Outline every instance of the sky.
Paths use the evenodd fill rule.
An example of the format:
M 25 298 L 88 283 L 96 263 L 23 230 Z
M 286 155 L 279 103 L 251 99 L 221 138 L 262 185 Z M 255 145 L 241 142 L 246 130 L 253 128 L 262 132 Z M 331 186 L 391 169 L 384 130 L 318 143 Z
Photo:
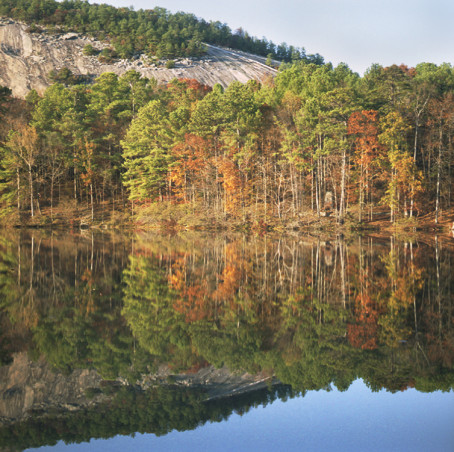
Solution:
M 228 25 L 233 30 L 242 27 L 251 35 L 260 38 L 265 37 L 277 44 L 282 42 L 299 47 L 304 47 L 307 53 L 318 53 L 335 65 L 342 62 L 361 74 L 375 62 L 384 66 L 403 63 L 412 66 L 422 62 L 432 62 L 437 64 L 454 61 L 454 28 L 452 24 L 454 16 L 454 1 L 450 0 L 229 0 L 222 2 L 210 0 L 97 0 L 89 3 L 108 3 L 115 6 L 132 6 L 136 9 L 151 9 L 157 5 L 173 12 L 182 11 L 194 14 L 206 20 L 217 20 Z

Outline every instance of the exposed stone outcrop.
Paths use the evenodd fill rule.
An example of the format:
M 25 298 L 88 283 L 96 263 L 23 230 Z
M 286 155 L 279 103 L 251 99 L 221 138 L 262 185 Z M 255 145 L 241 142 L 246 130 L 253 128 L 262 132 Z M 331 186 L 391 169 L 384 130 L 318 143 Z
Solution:
M 51 82 L 48 76 L 50 71 L 67 67 L 76 75 L 84 75 L 94 78 L 105 72 L 113 72 L 120 75 L 131 69 L 135 70 L 148 77 L 157 79 L 158 83 L 165 83 L 174 78 L 192 78 L 210 86 L 219 83 L 225 87 L 235 80 L 245 82 L 251 79 L 262 80 L 267 77 L 275 75 L 276 70 L 264 64 L 265 58 L 208 45 L 208 53 L 202 58 L 184 58 L 175 60 L 175 68 L 156 67 L 145 55 L 137 55 L 133 60 L 120 60 L 110 64 L 99 63 L 97 56 L 85 56 L 82 51 L 85 45 L 90 44 L 96 49 L 101 50 L 106 44 L 76 33 L 57 34 L 43 33 L 28 33 L 26 25 L 0 17 L 0 85 L 9 87 L 15 96 L 24 98 L 31 89 L 36 89 L 41 95 Z

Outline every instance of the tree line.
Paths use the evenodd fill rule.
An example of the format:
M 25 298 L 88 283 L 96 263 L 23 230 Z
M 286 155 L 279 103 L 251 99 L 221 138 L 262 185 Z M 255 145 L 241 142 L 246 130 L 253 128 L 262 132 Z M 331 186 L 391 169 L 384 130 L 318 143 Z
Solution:
M 131 70 L 120 77 L 112 73 L 104 73 L 91 85 L 66 85 L 56 82 L 40 97 L 32 90 L 24 102 L 12 99 L 3 90 L 0 171 L 0 185 L 3 214 L 34 216 L 45 211 L 45 217 L 53 222 L 55 206 L 68 205 L 71 198 L 76 211 L 83 206 L 89 209 L 92 221 L 98 215 L 107 216 L 119 211 L 132 213 L 137 221 L 145 223 L 160 221 L 190 225 L 233 224 L 298 225 L 306 215 L 331 216 L 341 223 L 353 217 L 360 222 L 374 219 L 386 212 L 388 220 L 395 221 L 433 212 L 437 223 L 443 211 L 452 208 L 453 165 L 454 71 L 449 64 L 422 63 L 414 67 L 373 65 L 362 78 L 344 65 L 318 65 L 302 61 L 284 66 L 273 81 L 234 83 L 224 90 L 219 84 L 211 88 L 193 80 L 175 79 L 163 87 Z
M 128 8 L 118 8 L 105 4 L 91 4 L 86 0 L 0 0 L 0 16 L 7 16 L 30 24 L 29 32 L 41 32 L 40 25 L 50 27 L 52 31 L 62 30 L 75 31 L 92 35 L 102 40 L 108 40 L 119 58 L 129 58 L 138 53 L 143 53 L 160 58 L 165 57 L 199 56 L 206 52 L 203 43 L 225 46 L 284 61 L 299 59 L 320 63 L 324 61 L 320 55 L 307 55 L 304 49 L 284 44 L 277 45 L 265 38 L 259 39 L 250 35 L 241 28 L 233 32 L 226 24 L 218 21 L 206 21 L 188 13 L 180 12 L 173 14 L 163 8 L 158 7 L 148 10 Z

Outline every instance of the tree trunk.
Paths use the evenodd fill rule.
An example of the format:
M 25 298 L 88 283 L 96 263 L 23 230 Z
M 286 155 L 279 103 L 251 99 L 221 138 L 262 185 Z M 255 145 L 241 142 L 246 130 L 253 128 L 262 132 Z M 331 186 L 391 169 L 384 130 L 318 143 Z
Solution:
M 31 208 L 30 206 L 31 212 L 31 216 L 34 217 L 34 208 L 33 204 L 34 202 L 33 189 L 33 185 L 32 172 L 31 165 L 28 165 L 29 186 L 30 194 L 30 198 Z
M 359 221 L 361 224 L 362 220 L 362 216 L 363 200 L 364 183 L 363 176 L 364 178 L 363 164 L 361 164 L 360 173 L 361 171 L 360 178 L 360 184 L 359 203 Z
M 73 182 L 74 188 L 74 198 L 77 202 L 77 169 L 75 165 L 74 166 L 74 178 Z
M 435 223 L 438 223 L 439 217 L 440 195 L 440 189 L 441 169 L 441 165 L 442 143 L 442 131 L 440 128 L 440 137 L 438 153 L 437 170 L 437 174 L 436 195 L 436 206 L 435 219 Z
M 93 185 L 94 184 L 90 183 L 90 192 L 91 210 L 91 219 L 93 222 L 94 218 L 94 209 L 93 192 Z
M 53 206 L 54 188 L 54 177 L 52 174 L 51 180 L 50 205 L 50 209 L 51 221 L 53 221 Z
M 343 153 L 342 158 L 341 183 L 341 196 L 339 208 L 339 220 L 342 220 L 344 216 L 345 208 L 345 192 L 346 160 L 346 152 L 344 149 Z
M 16 171 L 17 179 L 17 204 L 18 214 L 20 211 L 20 206 L 21 208 L 20 201 L 20 175 L 18 167 Z

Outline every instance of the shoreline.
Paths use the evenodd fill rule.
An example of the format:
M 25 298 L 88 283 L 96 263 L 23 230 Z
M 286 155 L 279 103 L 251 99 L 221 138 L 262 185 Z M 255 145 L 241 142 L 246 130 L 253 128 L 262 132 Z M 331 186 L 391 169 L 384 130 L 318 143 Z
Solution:
M 404 222 L 388 223 L 380 222 L 360 223 L 344 225 L 340 224 L 335 221 L 324 221 L 298 225 L 293 224 L 289 225 L 255 224 L 250 222 L 241 224 L 228 225 L 220 223 L 200 225 L 171 224 L 164 222 L 151 224 L 137 223 L 130 221 L 115 223 L 94 222 L 90 223 L 78 223 L 74 221 L 63 221 L 38 223 L 24 222 L 18 223 L 4 222 L 0 223 L 0 228 L 8 230 L 24 230 L 73 231 L 120 232 L 170 232 L 174 233 L 185 232 L 216 233 L 276 234 L 334 234 L 348 235 L 382 233 L 440 234 L 454 236 L 454 231 L 452 227 L 452 221 L 448 219 L 438 223 L 425 221 L 412 223 Z
M 273 217 L 254 216 L 253 212 L 247 212 L 244 220 L 229 214 L 190 210 L 184 205 L 166 203 L 137 206 L 134 214 L 121 203 L 115 205 L 108 201 L 103 204 L 97 205 L 92 213 L 90 205 L 75 204 L 70 203 L 53 208 L 52 215 L 49 206 L 41 207 L 32 218 L 27 211 L 19 213 L 13 210 L 0 209 L 0 228 L 8 229 L 83 230 L 127 231 L 131 232 L 150 231 L 178 232 L 183 231 L 214 232 L 237 232 L 261 234 L 270 233 L 284 234 L 295 233 L 341 234 L 345 235 L 371 233 L 433 233 L 454 234 L 454 208 L 439 212 L 438 224 L 435 220 L 435 211 L 411 217 L 400 216 L 395 222 L 390 222 L 389 210 L 377 209 L 372 219 L 359 222 L 357 211 L 353 208 L 346 213 L 340 222 L 333 211 L 331 216 L 319 215 L 309 209 L 284 220 Z

